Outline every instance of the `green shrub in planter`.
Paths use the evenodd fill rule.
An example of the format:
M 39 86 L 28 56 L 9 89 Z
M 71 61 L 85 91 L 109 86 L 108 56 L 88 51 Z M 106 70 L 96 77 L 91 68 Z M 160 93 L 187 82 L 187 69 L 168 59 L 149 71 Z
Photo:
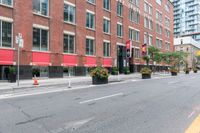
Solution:
M 147 67 L 143 67 L 145 68 L 142 68 L 140 72 L 142 75 L 142 79 L 150 79 L 151 78 L 152 70 Z
M 35 77 L 33 76 L 40 77 L 40 69 L 38 68 L 33 68 L 32 71 L 32 76 Z
M 185 68 L 184 71 L 186 74 L 189 74 L 190 70 L 189 68 Z
M 113 67 L 111 71 L 111 74 L 114 75 L 118 75 L 119 69 L 117 67 Z
M 94 69 L 90 71 L 90 75 L 92 78 L 92 83 L 97 85 L 100 84 L 107 84 L 108 82 L 108 76 L 109 78 L 108 70 L 105 68 L 101 67 L 98 67 L 94 68 Z
M 124 74 L 129 75 L 127 74 L 131 74 L 130 73 L 129 67 L 125 67 L 124 70 Z
M 12 83 L 16 82 L 16 68 L 14 67 L 9 67 L 9 81 Z
M 196 73 L 198 72 L 198 70 L 195 66 L 195 68 L 193 68 L 193 72 Z
M 176 67 L 171 67 L 170 70 L 172 76 L 177 76 L 178 70 Z

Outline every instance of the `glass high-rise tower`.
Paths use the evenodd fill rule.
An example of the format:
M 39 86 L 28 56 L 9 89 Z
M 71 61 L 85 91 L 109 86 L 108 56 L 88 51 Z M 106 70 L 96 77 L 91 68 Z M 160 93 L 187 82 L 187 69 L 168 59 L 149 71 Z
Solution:
M 174 8 L 174 33 L 175 37 L 186 36 L 192 36 L 192 38 L 199 42 L 200 42 L 200 0 L 173 0 Z

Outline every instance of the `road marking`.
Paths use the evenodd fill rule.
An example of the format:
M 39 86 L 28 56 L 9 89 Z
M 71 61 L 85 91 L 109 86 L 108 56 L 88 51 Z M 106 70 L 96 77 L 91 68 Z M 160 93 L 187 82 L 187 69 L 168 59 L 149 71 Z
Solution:
M 110 95 L 98 98 L 87 100 L 81 102 L 78 104 L 82 104 L 89 103 L 95 101 L 106 99 L 110 98 L 124 95 L 123 93 L 118 93 L 116 94 Z
M 186 133 L 200 133 L 200 114 L 192 123 L 189 128 L 184 132 Z
M 193 111 L 188 115 L 188 119 L 192 117 L 195 113 L 197 111 Z
M 43 90 L 42 92 L 42 90 L 38 92 L 27 92 L 23 93 L 25 92 L 21 93 L 16 93 L 8 94 L 0 95 L 0 100 L 6 99 L 10 99 L 15 98 L 24 97 L 38 95 L 47 94 L 59 92 L 69 91 L 78 90 L 86 88 L 91 88 L 95 86 L 84 86 L 82 87 L 70 88 L 64 89 L 50 90 Z
M 73 131 L 80 128 L 81 127 L 94 119 L 94 117 L 92 117 L 90 118 L 77 121 L 69 122 L 71 123 L 66 123 L 64 128 L 68 131 L 69 130 Z

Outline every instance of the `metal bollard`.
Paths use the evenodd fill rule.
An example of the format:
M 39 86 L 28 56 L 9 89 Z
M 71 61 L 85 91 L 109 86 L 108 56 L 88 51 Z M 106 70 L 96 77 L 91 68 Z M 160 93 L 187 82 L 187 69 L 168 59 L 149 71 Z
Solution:
M 70 78 L 71 76 L 69 72 L 68 86 L 68 88 L 71 88 L 71 82 Z
M 120 77 L 119 72 L 118 70 L 118 81 L 120 81 Z

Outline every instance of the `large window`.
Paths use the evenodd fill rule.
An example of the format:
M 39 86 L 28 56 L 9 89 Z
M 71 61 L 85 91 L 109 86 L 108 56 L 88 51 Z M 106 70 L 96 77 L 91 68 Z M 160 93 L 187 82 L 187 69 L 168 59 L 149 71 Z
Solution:
M 104 19 L 103 22 L 104 20 L 103 25 L 103 32 L 106 33 L 110 33 L 110 20 L 108 19 Z
M 12 23 L 6 22 L 0 20 L 0 47 L 12 47 Z
M 138 58 L 136 59 L 140 58 L 140 49 L 134 49 L 134 58 Z
M 161 25 L 157 23 L 156 26 L 156 31 L 158 34 L 162 34 L 162 26 Z
M 118 16 L 122 16 L 123 12 L 123 4 L 122 3 L 118 1 L 117 4 L 117 14 Z
M 140 32 L 136 30 L 129 28 L 129 39 L 133 41 L 139 42 L 140 38 Z
M 33 11 L 36 13 L 47 16 L 48 15 L 49 1 L 50 0 L 32 0 L 33 4 Z
M 64 4 L 64 21 L 67 22 L 71 23 L 75 23 L 75 7 L 68 4 Z
M 9 5 L 7 6 L 12 6 L 13 4 L 13 0 L 0 0 L 0 4 Z
M 153 28 L 153 21 L 147 17 L 144 17 L 144 27 L 149 29 L 152 30 Z
M 156 0 L 156 3 L 160 5 L 162 4 L 162 0 Z
M 94 14 L 95 13 L 87 12 L 86 23 L 86 27 L 89 28 L 94 29 L 95 27 L 95 18 Z
M 156 47 L 161 49 L 162 47 L 162 43 L 163 43 L 161 39 L 156 39 Z
M 44 51 L 48 51 L 48 30 L 41 29 L 37 28 L 33 28 L 33 50 Z
M 94 39 L 86 38 L 86 55 L 94 55 L 95 51 L 94 49 L 95 49 L 94 43 Z
M 103 45 L 103 53 L 104 57 L 110 57 L 110 42 L 104 42 Z
M 158 11 L 156 11 L 156 20 L 160 22 L 162 22 L 162 13 Z
M 122 37 L 123 35 L 123 28 L 121 23 L 117 23 L 117 35 L 118 37 Z
M 71 53 L 71 54 L 75 53 L 75 36 L 73 35 L 65 34 L 64 37 L 64 49 L 63 47 L 64 53 Z
M 103 8 L 107 10 L 110 10 L 110 0 L 103 0 Z
M 86 0 L 90 3 L 95 4 L 95 0 Z
M 131 3 L 137 6 L 139 6 L 139 4 L 140 0 L 130 0 Z
M 170 49 L 170 43 L 169 42 L 165 42 L 165 49 L 169 51 Z
M 140 19 L 140 15 L 139 12 L 132 9 L 129 9 L 129 20 L 136 23 L 139 23 Z

